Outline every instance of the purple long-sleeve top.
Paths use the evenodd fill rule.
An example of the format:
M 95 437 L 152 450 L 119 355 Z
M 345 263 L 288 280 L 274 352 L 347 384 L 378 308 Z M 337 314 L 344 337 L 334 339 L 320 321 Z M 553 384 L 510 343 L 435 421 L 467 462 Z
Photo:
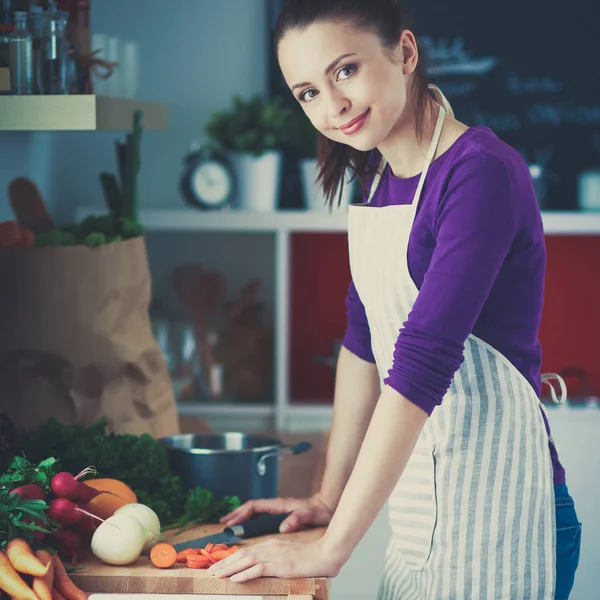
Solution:
M 431 163 L 409 239 L 407 256 L 409 271 L 419 293 L 414 305 L 397 338 L 392 366 L 383 382 L 430 414 L 441 402 L 462 362 L 465 342 L 470 333 L 485 341 L 508 359 L 540 394 L 541 349 L 538 338 L 542 307 L 546 260 L 546 252 L 542 220 L 527 165 L 518 152 L 503 142 L 487 127 L 477 126 L 469 129 L 444 153 Z M 348 325 L 342 345 L 365 361 L 374 362 L 369 327 L 364 307 L 352 283 L 346 299 Z M 412 203 L 420 175 L 404 179 L 395 177 L 387 165 L 371 203 L 373 207 Z M 555 484 L 565 483 L 565 475 L 554 446 L 550 441 Z

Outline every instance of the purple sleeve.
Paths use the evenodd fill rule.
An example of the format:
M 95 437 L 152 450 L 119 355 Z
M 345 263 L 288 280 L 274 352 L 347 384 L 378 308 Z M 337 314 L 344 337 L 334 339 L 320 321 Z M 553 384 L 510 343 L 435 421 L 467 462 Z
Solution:
M 375 363 L 375 361 L 371 347 L 371 336 L 364 306 L 358 295 L 354 283 L 351 282 L 346 299 L 347 317 L 347 326 L 342 345 L 351 352 L 367 362 Z
M 436 246 L 418 296 L 397 340 L 391 368 L 384 382 L 430 414 L 441 402 L 463 360 L 464 343 L 472 331 L 516 235 L 516 217 L 520 196 L 512 184 L 507 165 L 500 159 L 489 154 L 477 153 L 468 156 L 457 166 L 436 211 L 434 227 Z

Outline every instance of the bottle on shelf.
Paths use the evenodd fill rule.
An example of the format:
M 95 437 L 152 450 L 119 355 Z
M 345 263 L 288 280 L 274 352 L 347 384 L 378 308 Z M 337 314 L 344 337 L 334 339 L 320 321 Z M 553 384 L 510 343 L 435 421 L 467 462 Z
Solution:
M 40 94 L 62 95 L 69 93 L 69 68 L 68 41 L 66 36 L 67 18 L 66 14 L 58 10 L 55 3 L 51 1 L 45 20 L 43 35 L 41 43 L 39 62 L 39 71 L 40 75 L 39 82 Z
M 9 47 L 9 63 L 11 79 L 11 88 L 13 94 L 22 95 L 32 94 L 33 86 L 33 57 L 32 36 L 27 27 L 28 12 L 18 11 L 14 13 L 15 24 L 15 28 L 13 32 L 10 36 Z
M 29 30 L 32 36 L 33 71 L 33 94 L 40 94 L 40 54 L 44 28 L 45 18 L 43 8 L 37 5 L 33 5 L 29 7 L 28 24 Z

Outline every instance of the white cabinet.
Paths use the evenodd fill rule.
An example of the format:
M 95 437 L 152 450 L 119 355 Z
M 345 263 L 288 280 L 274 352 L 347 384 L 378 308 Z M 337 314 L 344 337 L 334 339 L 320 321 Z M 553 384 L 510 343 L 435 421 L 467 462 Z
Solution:
M 213 212 L 185 209 L 174 210 L 158 209 L 141 211 L 140 219 L 150 237 L 156 234 L 161 236 L 160 256 L 150 260 L 153 271 L 158 260 L 165 270 L 169 259 L 162 256 L 168 246 L 182 246 L 182 253 L 189 260 L 204 259 L 187 250 L 190 239 L 241 238 L 235 244 L 242 270 L 251 258 L 270 274 L 271 284 L 266 287 L 272 298 L 269 307 L 274 326 L 275 351 L 273 401 L 258 405 L 243 403 L 181 403 L 180 413 L 202 417 L 216 430 L 241 428 L 247 431 L 271 429 L 304 432 L 316 432 L 328 429 L 331 421 L 332 409 L 329 405 L 292 402 L 290 396 L 290 325 L 291 239 L 294 234 L 313 233 L 346 235 L 347 227 L 347 209 L 335 209 L 333 213 L 301 211 L 282 211 L 270 213 L 254 213 L 237 211 Z M 542 214 L 546 235 L 581 235 L 600 234 L 600 213 L 575 213 L 550 212 Z M 213 242 L 205 248 L 207 265 L 218 254 L 232 252 L 233 243 L 226 242 L 220 249 Z M 79 218 L 96 213 L 97 209 L 83 208 L 77 213 Z

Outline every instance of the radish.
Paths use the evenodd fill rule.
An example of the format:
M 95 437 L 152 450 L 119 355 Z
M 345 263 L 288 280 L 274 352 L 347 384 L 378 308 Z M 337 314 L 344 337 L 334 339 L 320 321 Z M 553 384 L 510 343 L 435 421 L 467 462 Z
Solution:
M 80 502 L 85 505 L 98 495 L 105 492 L 99 491 L 87 486 L 79 480 L 84 476 L 88 474 L 98 474 L 93 467 L 88 467 L 76 476 L 66 472 L 61 472 L 56 474 L 52 479 L 50 483 L 50 487 L 53 493 L 59 498 L 65 498 L 75 502 Z
M 69 526 L 78 522 L 83 518 L 83 514 L 75 503 L 66 498 L 55 498 L 50 504 L 48 510 L 48 516 L 63 526 Z
M 127 565 L 133 563 L 139 558 L 150 535 L 139 520 L 129 514 L 114 515 L 99 525 L 91 540 L 91 549 L 94 555 L 105 563 L 113 565 Z
M 31 532 L 37 540 L 40 541 L 44 540 L 49 534 L 49 530 L 48 526 L 39 519 L 24 519 L 24 522 L 29 525 L 32 525 L 39 528 L 46 530 L 47 531 L 43 531 L 35 530 Z
M 55 532 L 50 536 L 46 540 L 49 545 L 57 550 L 60 557 L 65 560 L 74 560 L 80 551 L 81 545 L 81 539 L 75 532 L 68 528 L 64 528 Z
M 82 519 L 73 526 L 73 530 L 84 540 L 89 544 L 92 538 L 92 537 L 98 526 L 97 520 L 90 517 L 83 513 Z
M 144 527 L 148 534 L 148 538 L 144 546 L 144 551 L 150 550 L 155 544 L 161 540 L 161 525 L 158 515 L 149 507 L 140 503 L 131 503 L 120 508 L 113 514 L 118 515 L 126 514 L 135 517 Z
M 27 484 L 22 486 L 15 488 L 9 493 L 13 494 L 17 494 L 21 499 L 28 500 L 46 500 L 46 495 L 42 487 L 37 484 Z

